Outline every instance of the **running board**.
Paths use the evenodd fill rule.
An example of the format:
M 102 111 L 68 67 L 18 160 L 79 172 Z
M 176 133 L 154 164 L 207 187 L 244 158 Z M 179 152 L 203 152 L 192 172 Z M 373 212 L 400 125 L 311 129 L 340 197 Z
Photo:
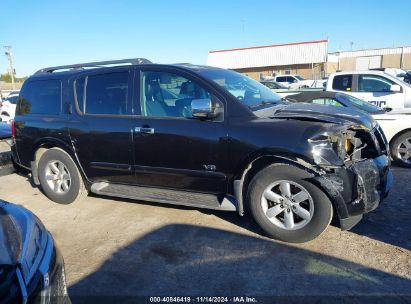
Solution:
M 220 197 L 216 195 L 210 194 L 197 193 L 175 190 L 137 186 L 133 186 L 117 184 L 112 184 L 105 182 L 93 183 L 90 191 L 96 194 L 101 195 L 140 200 L 154 202 L 203 208 L 227 211 L 237 211 L 237 204 L 235 198 L 231 196 Z

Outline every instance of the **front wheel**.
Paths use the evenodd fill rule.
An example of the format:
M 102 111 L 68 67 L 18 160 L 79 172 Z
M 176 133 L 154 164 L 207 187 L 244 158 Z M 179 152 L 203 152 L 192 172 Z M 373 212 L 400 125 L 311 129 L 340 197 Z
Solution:
M 321 234 L 328 226 L 332 219 L 333 211 L 331 202 L 327 196 L 321 189 L 305 180 L 310 174 L 303 170 L 291 165 L 277 164 L 265 168 L 254 176 L 249 186 L 247 200 L 253 217 L 262 229 L 271 237 L 282 241 L 294 243 L 306 242 L 312 240 Z
M 410 168 L 411 166 L 411 132 L 409 131 L 405 133 L 394 139 L 391 145 L 391 153 L 392 157 L 397 164 L 403 167 L 407 167 Z

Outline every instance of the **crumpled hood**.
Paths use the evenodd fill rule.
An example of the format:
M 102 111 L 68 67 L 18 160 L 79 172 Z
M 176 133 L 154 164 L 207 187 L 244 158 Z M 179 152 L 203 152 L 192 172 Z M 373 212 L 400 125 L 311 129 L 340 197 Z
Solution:
M 313 104 L 296 103 L 294 104 L 286 104 L 260 110 L 254 112 L 255 115 L 276 118 L 284 118 L 319 121 L 337 124 L 359 124 L 364 126 L 370 130 L 374 128 L 376 124 L 374 120 L 371 116 L 364 112 L 341 107 L 317 105 Z M 270 115 L 267 111 L 271 111 Z

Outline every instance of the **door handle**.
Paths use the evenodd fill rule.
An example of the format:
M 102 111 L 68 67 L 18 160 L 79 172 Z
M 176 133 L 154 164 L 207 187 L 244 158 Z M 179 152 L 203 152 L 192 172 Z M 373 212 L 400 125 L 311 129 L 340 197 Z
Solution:
M 152 134 L 154 134 L 154 128 L 142 127 L 135 127 L 134 131 L 137 133 Z

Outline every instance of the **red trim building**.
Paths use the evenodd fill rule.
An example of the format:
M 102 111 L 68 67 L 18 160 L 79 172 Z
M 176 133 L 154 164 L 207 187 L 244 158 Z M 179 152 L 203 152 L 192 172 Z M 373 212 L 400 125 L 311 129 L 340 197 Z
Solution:
M 230 69 L 246 74 L 255 79 L 260 79 L 265 76 L 271 76 L 279 74 L 297 74 L 309 79 L 318 79 L 324 76 L 326 68 L 328 48 L 328 40 L 316 40 L 318 41 L 299 42 L 284 44 L 279 44 L 220 50 L 209 51 L 207 65 Z

